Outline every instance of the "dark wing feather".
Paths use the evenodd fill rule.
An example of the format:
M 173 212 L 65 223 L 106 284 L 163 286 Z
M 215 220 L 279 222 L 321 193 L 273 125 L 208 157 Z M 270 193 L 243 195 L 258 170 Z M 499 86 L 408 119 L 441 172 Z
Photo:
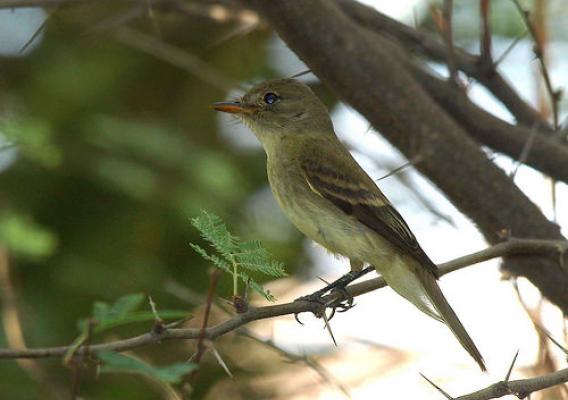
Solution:
M 438 273 L 437 268 L 420 246 L 407 224 L 399 213 L 389 202 L 370 178 L 361 170 L 356 172 L 362 179 L 358 182 L 354 182 L 339 171 L 305 159 L 302 165 L 304 176 L 310 188 L 317 194 L 326 199 L 347 214 L 353 216 L 362 223 L 376 232 L 402 251 L 412 256 L 437 277 Z

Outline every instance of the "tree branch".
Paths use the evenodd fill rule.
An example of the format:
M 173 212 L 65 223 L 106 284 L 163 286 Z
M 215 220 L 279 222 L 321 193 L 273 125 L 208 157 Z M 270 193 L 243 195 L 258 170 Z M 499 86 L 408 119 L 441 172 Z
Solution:
M 448 114 L 464 127 L 471 136 L 485 145 L 518 160 L 526 143 L 532 141 L 531 148 L 523 162 L 532 167 L 555 179 L 568 183 L 568 145 L 557 137 L 536 132 L 537 127 L 531 128 L 520 125 L 512 125 L 498 118 L 484 110 L 469 99 L 467 94 L 419 67 L 415 66 L 410 68 L 417 79 L 439 105 L 446 109 Z
M 361 26 L 385 36 L 391 37 L 408 48 L 413 49 L 431 60 L 443 63 L 447 62 L 447 48 L 441 43 L 429 36 L 391 18 L 370 7 L 352 0 L 334 0 L 340 6 L 343 12 Z M 477 80 L 489 90 L 496 98 L 500 100 L 521 124 L 531 127 L 536 124 L 541 129 L 551 131 L 551 127 L 532 106 L 525 102 L 501 74 L 494 69 L 493 64 L 487 64 L 482 58 L 466 52 L 462 49 L 454 48 L 454 54 L 456 67 L 469 76 Z
M 0 0 L 0 9 L 11 8 L 16 8 L 39 7 L 54 7 L 64 5 L 71 5 L 83 3 L 90 1 L 88 0 Z
M 532 378 L 509 381 L 501 381 L 481 390 L 462 396 L 453 399 L 456 400 L 485 400 L 499 398 L 508 395 L 514 394 L 520 399 L 525 398 L 534 392 L 564 383 L 568 381 L 568 368 L 552 373 Z
M 295 53 L 309 66 L 312 71 L 344 100 L 356 109 L 410 160 L 420 155 L 423 161 L 415 166 L 440 188 L 454 205 L 473 220 L 489 242 L 496 243 L 501 240 L 500 235 L 506 231 L 517 237 L 548 239 L 563 239 L 558 226 L 550 222 L 504 172 L 491 161 L 464 129 L 457 124 L 448 113 L 435 102 L 391 51 L 392 45 L 388 40 L 363 28 L 343 13 L 337 4 L 345 4 L 346 0 L 331 2 L 316 0 L 297 2 L 281 1 L 241 0 L 247 5 L 261 13 L 272 25 Z M 552 302 L 568 313 L 568 272 L 558 267 L 558 263 L 547 259 L 508 258 L 502 266 L 510 273 L 527 277 Z M 372 9 L 364 8 L 369 13 L 375 13 Z
M 553 125 L 553 129 L 558 129 L 559 125 L 558 116 L 558 105 L 561 96 L 561 92 L 554 90 L 546 63 L 545 58 L 544 44 L 543 43 L 542 36 L 538 33 L 534 23 L 530 20 L 530 13 L 522 7 L 518 0 L 513 0 L 514 4 L 521 15 L 530 34 L 534 42 L 534 53 L 538 60 L 541 69 L 542 77 L 544 81 L 546 90 L 550 99 L 550 105 L 552 109 Z
M 116 351 L 120 352 L 169 340 L 191 339 L 196 340 L 203 338 L 213 340 L 254 321 L 285 315 L 290 315 L 305 312 L 320 314 L 323 306 L 318 303 L 302 301 L 252 308 L 246 312 L 235 316 L 217 325 L 204 329 L 200 328 L 174 329 L 165 327 L 137 336 L 107 343 L 90 345 L 88 350 L 84 347 L 77 349 L 74 356 L 81 356 L 87 351 L 91 354 L 101 351 Z M 521 239 L 512 238 L 507 241 L 490 247 L 481 251 L 467 255 L 439 265 L 440 276 L 494 258 L 508 256 L 537 256 L 551 258 L 556 258 L 568 251 L 568 241 Z M 31 349 L 0 349 L 0 359 L 38 358 L 59 357 L 64 356 L 72 346 L 60 346 L 56 347 Z M 386 284 L 382 276 L 348 286 L 347 291 L 353 298 L 377 289 L 385 287 Z M 338 292 L 324 297 L 326 304 L 343 300 L 345 296 Z

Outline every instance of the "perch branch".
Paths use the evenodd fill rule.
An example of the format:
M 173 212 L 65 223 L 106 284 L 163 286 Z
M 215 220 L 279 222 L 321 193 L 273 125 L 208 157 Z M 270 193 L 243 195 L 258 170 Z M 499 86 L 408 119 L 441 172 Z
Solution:
M 321 313 L 321 304 L 312 302 L 299 301 L 289 303 L 259 307 L 251 307 L 249 311 L 235 316 L 219 324 L 206 328 L 203 332 L 202 328 L 175 328 L 156 330 L 129 338 L 106 343 L 90 345 L 88 350 L 91 354 L 100 351 L 124 351 L 152 344 L 156 344 L 166 340 L 198 339 L 202 337 L 211 340 L 215 339 L 254 321 L 285 315 L 291 315 L 304 312 Z M 467 255 L 439 265 L 440 276 L 462 268 L 498 257 L 511 256 L 541 256 L 552 257 L 565 253 L 568 249 L 568 241 L 524 239 L 511 238 L 507 241 L 490 247 L 481 251 Z M 0 349 L 0 359 L 43 358 L 64 356 L 71 346 L 60 346 L 56 347 L 29 349 Z M 384 279 L 380 277 L 351 285 L 347 289 L 349 295 L 355 297 L 386 286 Z M 329 304 L 334 300 L 341 300 L 344 295 L 340 293 L 335 293 L 325 297 L 325 303 Z M 87 350 L 82 346 L 74 355 L 79 356 Z

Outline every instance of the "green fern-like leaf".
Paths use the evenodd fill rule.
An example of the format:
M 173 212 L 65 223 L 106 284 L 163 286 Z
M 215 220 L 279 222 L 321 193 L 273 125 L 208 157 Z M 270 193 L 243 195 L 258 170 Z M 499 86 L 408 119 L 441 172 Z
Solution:
M 229 262 L 215 255 L 208 254 L 203 248 L 195 244 L 190 243 L 190 245 L 200 256 L 206 260 L 210 261 L 217 267 L 229 273 L 233 274 L 232 268 Z
M 221 219 L 221 218 L 214 214 L 203 211 L 201 215 L 192 219 L 191 222 L 200 232 L 202 237 L 207 241 L 221 254 L 226 258 L 230 258 L 234 252 L 238 251 L 238 238 L 230 233 Z
M 272 260 L 272 256 L 258 241 L 242 242 L 239 247 L 241 252 L 235 255 L 236 260 L 240 266 L 251 271 L 258 271 L 274 277 L 283 277 L 287 275 L 284 269 L 284 264 L 278 261 Z
M 240 242 L 239 238 L 231 234 L 221 219 L 216 215 L 203 211 L 201 215 L 191 220 L 192 224 L 200 231 L 201 235 L 216 251 L 219 255 L 209 253 L 201 246 L 191 243 L 192 248 L 204 259 L 211 262 L 217 267 L 233 276 L 233 293 L 237 296 L 237 281 L 241 281 L 270 301 L 275 301 L 274 296 L 251 277 L 249 273 L 260 273 L 274 277 L 282 277 L 286 276 L 283 263 L 273 260 L 271 254 L 257 241 Z

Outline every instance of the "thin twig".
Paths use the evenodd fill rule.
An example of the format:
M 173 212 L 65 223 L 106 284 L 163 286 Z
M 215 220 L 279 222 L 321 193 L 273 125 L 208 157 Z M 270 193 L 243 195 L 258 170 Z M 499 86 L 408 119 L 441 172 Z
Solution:
M 238 83 L 228 78 L 194 55 L 162 41 L 156 37 L 142 33 L 126 27 L 123 27 L 115 31 L 114 36 L 117 40 L 131 47 L 146 53 L 186 71 L 211 85 L 223 91 L 228 91 L 237 87 Z
M 525 398 L 534 392 L 561 384 L 568 381 L 568 368 L 551 373 L 532 378 L 517 380 L 506 382 L 502 381 L 491 385 L 481 390 L 455 398 L 454 400 L 486 400 L 498 398 L 512 394 L 516 395 L 520 399 Z
M 523 38 L 528 34 L 528 30 L 525 29 L 522 33 L 513 40 L 505 50 L 499 57 L 495 62 L 493 68 L 496 69 L 510 53 Z
M 521 165 L 523 165 L 527 160 L 534 143 L 538 130 L 537 130 L 536 123 L 531 130 L 529 135 L 516 162 L 513 170 L 510 175 L 511 178 L 514 179 Z
M 17 8 L 40 7 L 51 7 L 65 5 L 71 5 L 83 3 L 90 1 L 88 0 L 0 0 L 0 9 L 11 8 Z
M 533 39 L 535 45 L 534 49 L 534 53 L 538 60 L 541 68 L 541 71 L 547 92 L 550 98 L 550 102 L 552 110 L 553 124 L 554 130 L 557 130 L 559 125 L 558 114 L 558 105 L 560 98 L 560 93 L 553 89 L 549 72 L 546 63 L 543 44 L 540 36 L 534 24 L 531 20 L 529 11 L 525 10 L 521 5 L 518 0 L 512 0 L 517 9 L 521 15 L 530 34 Z
M 215 268 L 212 273 L 209 287 L 206 299 L 204 314 L 201 328 L 199 332 L 197 347 L 195 354 L 191 357 L 190 361 L 198 365 L 206 351 L 206 347 L 204 343 L 206 337 L 207 327 L 211 309 L 212 304 L 214 299 L 214 295 L 220 275 L 220 270 L 217 268 Z M 195 379 L 197 368 L 189 375 L 188 381 L 191 382 Z
M 51 13 L 49 13 L 42 22 L 27 41 L 23 45 L 18 52 L 18 54 L 23 54 L 25 51 L 34 41 L 41 33 L 45 28 L 50 17 L 51 17 Z
M 237 329 L 236 333 L 251 339 L 269 348 L 274 350 L 293 362 L 297 361 L 305 363 L 309 367 L 313 369 L 323 380 L 333 386 L 335 386 L 349 398 L 351 398 L 348 388 L 334 377 L 326 368 L 313 358 L 305 355 L 301 356 L 288 352 L 274 343 L 274 341 L 267 339 L 263 339 L 258 336 L 251 330 L 244 326 Z M 184 286 L 182 286 L 176 282 L 172 281 L 167 283 L 167 287 L 168 291 L 183 300 L 191 304 L 201 304 L 205 299 L 199 294 Z M 225 306 L 225 304 L 217 300 L 215 304 L 221 311 L 230 316 L 234 315 L 230 308 Z
M 456 62 L 456 58 L 453 37 L 453 26 L 452 22 L 453 6 L 453 0 L 444 0 L 443 4 L 441 32 L 446 43 L 447 49 L 447 63 L 450 81 L 461 87 L 458 77 L 458 72 Z
M 481 0 L 480 3 L 481 29 L 480 50 L 482 62 L 487 66 L 493 65 L 492 58 L 492 44 L 491 39 L 490 16 L 489 17 L 490 9 L 490 0 Z
M 403 44 L 406 49 L 414 50 L 434 61 L 447 62 L 447 46 L 434 39 L 431 35 L 426 34 L 393 19 L 369 7 L 352 0 L 334 0 L 346 14 L 359 25 L 377 33 L 381 36 L 393 39 Z M 542 129 L 551 131 L 549 124 L 531 105 L 524 100 L 503 76 L 492 68 L 489 72 L 484 64 L 480 61 L 479 57 L 456 47 L 455 52 L 457 68 L 483 85 L 499 100 L 503 103 L 521 124 L 531 126 L 537 121 Z
M 167 329 L 160 332 L 151 332 L 128 338 L 107 343 L 90 345 L 90 350 L 93 354 L 99 351 L 122 351 L 157 343 L 168 340 L 195 339 L 203 338 L 213 340 L 254 321 L 305 312 L 320 313 L 322 306 L 314 302 L 298 301 L 289 303 L 254 308 L 250 307 L 249 311 L 235 316 L 217 325 L 206 328 L 204 336 L 201 329 L 190 328 L 184 329 Z M 439 275 L 441 276 L 468 266 L 495 258 L 516 255 L 546 256 L 550 257 L 568 249 L 568 241 L 532 239 L 522 239 L 512 238 L 507 241 L 439 265 Z M 72 346 L 53 347 L 30 349 L 0 349 L 0 359 L 62 357 Z M 350 297 L 355 297 L 386 286 L 385 282 L 382 276 L 348 286 L 346 290 Z M 324 297 L 326 303 L 344 300 L 344 294 L 337 292 Z M 85 348 L 79 348 L 75 354 L 79 355 L 84 352 Z
M 323 380 L 341 391 L 346 397 L 351 398 L 350 392 L 347 386 L 337 380 L 326 368 L 313 358 L 305 355 L 300 356 L 287 351 L 275 344 L 274 341 L 258 337 L 247 328 L 238 328 L 237 333 L 253 340 L 272 349 L 288 359 L 290 362 L 302 362 L 319 374 Z

